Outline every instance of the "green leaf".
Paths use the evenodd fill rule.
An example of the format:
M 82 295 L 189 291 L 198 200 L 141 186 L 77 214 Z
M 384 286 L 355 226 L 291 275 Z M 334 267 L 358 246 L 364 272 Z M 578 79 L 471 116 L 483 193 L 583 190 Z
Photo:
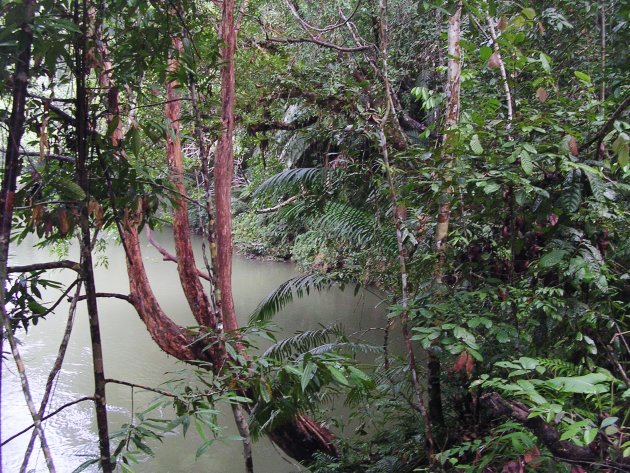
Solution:
M 578 71 L 574 71 L 574 75 L 580 80 L 585 83 L 589 85 L 591 85 L 592 82 L 590 76 L 582 72 Z
M 197 459 L 214 443 L 213 439 L 205 441 L 202 445 L 201 445 L 197 448 L 195 456 L 196 460 Z
M 601 423 L 600 428 L 603 429 L 614 424 L 618 421 L 618 417 L 612 417 L 612 416 L 604 419 Z
M 626 133 L 620 133 L 616 140 L 613 142 L 612 146 L 613 152 L 617 155 L 617 159 L 618 163 L 621 167 L 626 167 L 629 163 L 629 143 L 630 139 Z
M 476 134 L 474 134 L 471 139 L 470 143 L 470 147 L 473 153 L 477 155 L 481 155 L 484 151 L 479 139 L 479 136 Z
M 558 265 L 564 258 L 569 252 L 568 250 L 559 249 L 555 249 L 543 256 L 539 261 L 539 267 L 547 269 Z
M 564 181 L 562 193 L 559 199 L 559 203 L 563 210 L 569 213 L 572 213 L 577 211 L 582 202 L 582 192 L 581 171 L 577 169 L 569 171 Z
M 348 381 L 342 372 L 337 368 L 331 365 L 327 365 L 326 367 L 336 381 L 343 385 L 349 385 Z
M 526 150 L 522 150 L 520 154 L 520 161 L 521 167 L 525 173 L 525 174 L 529 176 L 533 173 L 533 165 L 532 160 L 530 155 Z
M 308 362 L 304 368 L 301 377 L 301 386 L 303 392 L 306 388 L 317 370 L 317 366 L 312 362 Z
M 527 19 L 532 20 L 535 18 L 536 14 L 535 10 L 532 8 L 524 8 L 522 11 L 522 13 Z
M 87 460 L 76 468 L 76 469 L 71 472 L 73 473 L 79 473 L 85 470 L 92 465 L 96 464 L 100 461 L 97 457 L 96 459 Z
M 588 445 L 594 441 L 597 435 L 598 431 L 597 429 L 592 428 L 590 429 L 585 430 L 584 435 L 584 440 L 586 445 Z
M 550 57 L 545 54 L 541 52 L 539 55 L 539 57 L 542 67 L 545 72 L 550 73 L 551 71 L 551 62 Z
M 586 172 L 590 187 L 594 198 L 598 201 L 602 202 L 606 200 L 607 187 L 603 180 L 598 176 L 593 173 Z
M 571 377 L 558 377 L 545 381 L 544 384 L 562 392 L 568 393 L 587 394 L 599 394 L 609 391 L 608 383 L 611 378 L 603 373 L 591 373 L 587 375 Z
M 480 58 L 483 62 L 487 62 L 490 57 L 493 53 L 493 49 L 491 47 L 487 46 L 483 46 L 480 48 L 479 55 L 480 53 Z

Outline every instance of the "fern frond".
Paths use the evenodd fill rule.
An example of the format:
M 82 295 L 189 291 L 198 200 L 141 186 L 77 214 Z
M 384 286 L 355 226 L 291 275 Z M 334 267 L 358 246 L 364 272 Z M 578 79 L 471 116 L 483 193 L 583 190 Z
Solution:
M 572 363 L 564 360 L 558 359 L 541 358 L 537 358 L 536 361 L 554 376 L 577 376 L 582 374 L 583 370 L 581 366 Z
M 320 292 L 325 289 L 328 289 L 335 283 L 324 275 L 314 274 L 310 275 L 300 276 L 288 280 L 283 283 L 262 301 L 250 317 L 250 324 L 263 323 L 269 322 L 275 314 L 294 300 L 294 295 L 300 298 L 309 294 L 312 289 L 316 290 Z

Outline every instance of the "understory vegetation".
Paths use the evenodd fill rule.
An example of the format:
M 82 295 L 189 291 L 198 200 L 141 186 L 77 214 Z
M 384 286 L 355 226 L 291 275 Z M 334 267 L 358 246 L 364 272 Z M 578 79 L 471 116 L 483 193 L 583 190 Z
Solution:
M 77 282 L 59 290 L 75 304 L 87 302 L 92 340 L 100 455 L 83 466 L 96 464 L 104 471 L 133 471 L 135 461 L 146 461 L 166 432 L 195 425 L 203 441 L 198 462 L 220 436 L 215 406 L 225 402 L 234 411 L 247 472 L 257 471 L 250 443 L 265 435 L 313 473 L 448 471 L 479 473 L 630 471 L 630 90 L 628 57 L 630 8 L 624 1 L 540 1 L 536 2 L 371 0 L 316 2 L 297 0 L 150 1 L 72 2 L 23 0 L 0 3 L 0 89 L 3 174 L 0 277 L 6 284 L 2 292 L 3 364 L 13 357 L 24 380 L 16 337 L 28 343 L 26 331 L 55 309 L 42 301 L 41 290 L 59 286 L 45 274 L 54 267 L 77 272 Z M 146 412 L 114 435 L 107 431 L 106 370 L 100 355 L 97 297 L 120 297 L 131 303 L 160 349 L 187 364 L 178 380 L 156 391 L 176 412 L 176 419 L 156 421 Z M 388 305 L 378 345 L 354 339 L 336 324 L 277 341 L 272 328 L 275 315 L 295 298 L 333 287 L 378 289 Z M 232 296 L 231 264 L 232 246 L 248 255 L 296 261 L 301 275 L 284 283 L 260 303 L 247 325 L 238 327 Z M 172 227 L 177 250 L 172 254 L 148 238 L 177 270 L 197 327 L 179 327 L 159 306 L 143 267 L 139 234 Z M 93 261 L 105 235 L 115 235 L 125 249 L 130 294 L 103 295 L 94 284 Z M 49 247 L 78 237 L 82 249 L 79 263 L 59 258 L 47 265 L 11 267 L 8 248 L 34 233 Z M 55 470 L 41 424 L 47 398 L 30 409 L 49 470 Z M 333 404 L 343 402 L 352 420 L 346 425 L 329 417 Z M 205 259 L 195 262 L 190 241 L 193 232 L 203 236 Z M 261 336 L 273 345 L 262 354 L 255 350 Z

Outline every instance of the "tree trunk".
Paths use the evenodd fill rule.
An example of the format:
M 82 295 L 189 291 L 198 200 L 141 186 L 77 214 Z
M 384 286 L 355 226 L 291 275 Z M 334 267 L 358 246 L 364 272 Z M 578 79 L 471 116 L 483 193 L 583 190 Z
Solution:
M 443 158 L 446 162 L 447 173 L 453 159 L 451 154 L 452 144 L 455 138 L 455 129 L 459 123 L 460 107 L 461 72 L 462 67 L 460 42 L 461 34 L 461 21 L 462 5 L 460 1 L 456 10 L 450 18 L 448 26 L 448 62 L 446 92 L 447 100 L 445 115 L 445 130 L 442 145 Z M 437 259 L 434 271 L 434 285 L 437 290 L 444 285 L 444 281 L 446 258 L 446 248 L 449 230 L 451 207 L 450 199 L 454 190 L 449 186 L 444 192 L 443 203 L 439 206 L 435 236 L 435 247 Z M 429 414 L 437 431 L 443 434 L 445 430 L 441 390 L 441 362 L 439 356 L 431 346 L 427 352 L 428 360 L 427 366 L 428 376 Z M 451 179 L 446 175 L 445 180 Z
M 96 292 L 92 259 L 92 247 L 88 206 L 90 197 L 89 180 L 87 167 L 88 151 L 88 102 L 86 86 L 86 77 L 89 70 L 86 64 L 88 17 L 86 0 L 79 6 L 79 0 L 75 0 L 75 22 L 81 31 L 75 47 L 76 99 L 76 126 L 77 148 L 76 169 L 77 179 L 86 196 L 80 207 L 80 226 L 81 234 L 80 239 L 82 276 L 85 283 L 91 342 L 95 388 L 95 409 L 99 441 L 100 459 L 100 467 L 105 473 L 109 473 L 113 471 L 110 452 L 106 400 L 106 388 L 102 347 Z
M 219 37 L 224 45 L 221 51 L 221 57 L 223 64 L 221 71 L 221 132 L 217 146 L 214 170 L 214 183 L 216 206 L 217 254 L 218 271 L 217 282 L 221 296 L 221 310 L 225 332 L 232 332 L 238 328 L 235 313 L 231 282 L 232 272 L 232 230 L 231 197 L 234 158 L 233 151 L 235 80 L 234 57 L 236 45 L 236 34 L 234 20 L 234 0 L 224 0 L 222 4 L 222 18 L 220 26 Z
M 32 25 L 37 5 L 35 0 L 25 0 L 22 6 L 16 6 L 20 11 L 21 18 L 20 31 L 18 35 L 18 50 L 16 63 L 13 79 L 13 93 L 12 108 L 8 124 L 8 140 L 6 150 L 2 183 L 0 190 L 0 280 L 2 286 L 0 290 L 0 353 L 3 353 L 3 343 L 6 333 L 20 376 L 25 397 L 39 438 L 49 471 L 55 471 L 51 456 L 42 427 L 40 418 L 33 404 L 24 367 L 18 349 L 17 342 L 13 337 L 12 330 L 6 309 L 5 283 L 8 275 L 8 259 L 15 194 L 17 185 L 17 179 L 21 170 L 20 145 L 23 134 L 26 115 L 25 107 L 30 69 L 31 54 L 33 37 Z M 2 363 L 0 363 L 0 398 L 2 391 Z M 0 446 L 0 473 L 2 469 L 2 450 Z

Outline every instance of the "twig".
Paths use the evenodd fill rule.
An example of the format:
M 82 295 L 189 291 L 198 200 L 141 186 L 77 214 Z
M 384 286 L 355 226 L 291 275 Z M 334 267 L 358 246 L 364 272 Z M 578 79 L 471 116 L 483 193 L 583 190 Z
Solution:
M 273 212 L 278 210 L 294 202 L 300 198 L 305 196 L 305 194 L 298 194 L 287 199 L 274 206 L 260 209 L 256 210 L 256 213 L 260 214 L 264 214 Z
M 114 298 L 118 299 L 123 300 L 133 305 L 133 301 L 131 297 L 131 296 L 118 293 L 112 293 L 96 292 L 95 295 L 98 298 Z M 77 300 L 82 301 L 86 300 L 86 296 L 82 296 Z
M 44 154 L 44 157 L 47 158 L 70 163 L 74 163 L 75 161 L 74 157 L 58 154 L 50 153 L 48 154 Z M 36 152 L 28 151 L 21 150 L 19 154 L 22 156 L 35 157 L 40 157 L 40 152 Z M 6 149 L 0 148 L 0 153 L 6 153 Z
M 486 20 L 489 27 L 494 49 L 496 55 L 498 60 L 501 75 L 505 92 L 507 107 L 507 122 L 506 127 L 508 134 L 510 133 L 513 117 L 512 98 L 504 62 L 501 56 L 499 45 L 497 39 L 497 35 L 494 24 L 494 20 L 490 16 L 486 16 Z

